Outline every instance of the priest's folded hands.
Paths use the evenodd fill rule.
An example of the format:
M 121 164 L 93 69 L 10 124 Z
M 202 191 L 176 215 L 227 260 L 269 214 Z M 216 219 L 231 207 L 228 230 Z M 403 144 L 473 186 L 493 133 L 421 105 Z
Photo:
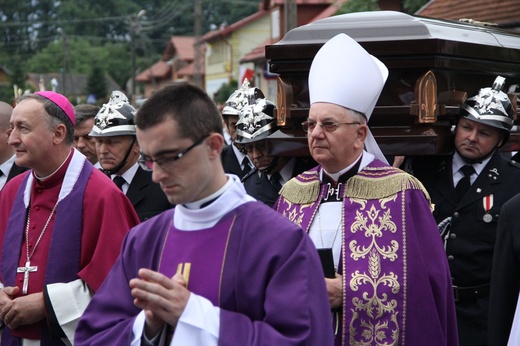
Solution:
M 134 298 L 134 304 L 145 311 L 146 322 L 145 331 L 146 338 L 153 339 L 163 328 L 166 323 L 175 328 L 179 319 L 187 304 L 190 293 L 185 287 L 185 283 L 181 274 L 176 274 L 173 278 L 169 278 L 161 273 L 147 269 L 140 269 L 139 274 L 140 278 L 131 279 L 129 283 L 131 289 L 131 293 Z

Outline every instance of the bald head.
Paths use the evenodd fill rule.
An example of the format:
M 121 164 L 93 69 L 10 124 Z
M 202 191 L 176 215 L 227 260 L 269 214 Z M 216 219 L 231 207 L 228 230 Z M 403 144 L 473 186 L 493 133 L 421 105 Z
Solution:
M 13 148 L 8 145 L 7 142 L 8 137 L 7 133 L 10 127 L 9 123 L 11 115 L 13 108 L 12 106 L 5 102 L 0 101 L 0 164 L 8 160 L 14 153 Z

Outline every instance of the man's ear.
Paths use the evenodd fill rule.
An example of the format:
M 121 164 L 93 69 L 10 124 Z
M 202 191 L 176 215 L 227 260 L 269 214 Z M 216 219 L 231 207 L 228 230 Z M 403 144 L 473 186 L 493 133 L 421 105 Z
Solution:
M 366 139 L 368 132 L 368 126 L 365 124 L 360 124 L 356 130 L 356 145 L 362 148 L 364 147 L 364 143 Z
M 53 140 L 54 144 L 58 144 L 65 141 L 67 134 L 66 124 L 60 123 L 54 129 L 54 138 Z
M 213 155 L 219 159 L 220 159 L 220 155 L 224 145 L 224 140 L 223 136 L 217 133 L 211 133 L 208 138 L 208 142 L 210 150 L 211 151 L 210 156 L 214 156 Z

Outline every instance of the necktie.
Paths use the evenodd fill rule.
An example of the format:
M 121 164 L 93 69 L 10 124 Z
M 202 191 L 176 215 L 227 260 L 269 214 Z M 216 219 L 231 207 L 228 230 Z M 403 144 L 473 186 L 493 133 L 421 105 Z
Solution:
M 244 168 L 243 167 L 242 171 L 245 176 L 251 169 L 250 165 L 249 164 L 249 159 L 246 157 L 244 157 L 242 161 L 242 164 Z
M 461 167 L 460 171 L 464 174 L 464 177 L 460 179 L 455 188 L 459 199 L 459 201 L 462 197 L 467 191 L 471 185 L 471 181 L 470 178 L 473 173 L 475 173 L 475 171 L 472 165 L 466 165 L 462 167 Z
M 125 183 L 126 182 L 124 178 L 120 176 L 115 176 L 113 179 L 113 181 L 120 190 L 122 191 L 122 187 Z
M 276 172 L 272 174 L 270 178 L 270 181 L 274 188 L 279 192 L 282 187 L 282 186 L 280 182 L 281 179 L 281 175 L 277 172 Z
M 1 178 L 4 174 L 2 170 L 0 170 L 0 176 Z

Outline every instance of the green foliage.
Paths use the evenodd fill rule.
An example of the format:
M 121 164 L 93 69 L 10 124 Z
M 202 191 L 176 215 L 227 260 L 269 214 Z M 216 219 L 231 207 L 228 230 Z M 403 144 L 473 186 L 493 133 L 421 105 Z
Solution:
M 380 8 L 377 0 L 350 0 L 344 5 L 342 7 L 336 14 L 336 15 L 349 13 L 369 11 L 376 11 L 380 10 Z
M 95 95 L 97 100 L 101 100 L 105 98 L 108 94 L 108 85 L 105 73 L 105 71 L 97 64 L 92 67 L 92 69 L 87 80 L 86 90 L 85 91 L 87 95 Z
M 232 93 L 238 88 L 238 81 L 233 79 L 230 83 L 224 84 L 220 87 L 216 93 L 215 92 L 214 99 L 215 103 L 220 104 L 224 104 Z
M 413 14 L 417 11 L 429 1 L 430 0 L 403 0 L 403 7 L 409 14 Z
M 159 59 L 172 35 L 194 35 L 194 1 L 174 0 L 60 0 L 58 7 L 55 0 L 20 1 L 0 0 L 0 66 L 4 65 L 11 70 L 19 70 L 22 82 L 27 73 L 39 73 L 60 72 L 65 68 L 71 73 L 89 74 L 95 64 L 99 62 L 109 76 L 124 88 L 131 74 L 130 32 L 135 29 L 136 62 L 138 71 L 145 69 Z M 223 23 L 231 24 L 257 11 L 262 0 L 201 0 L 203 12 L 202 35 Z M 147 13 L 137 19 L 137 15 L 143 8 Z

